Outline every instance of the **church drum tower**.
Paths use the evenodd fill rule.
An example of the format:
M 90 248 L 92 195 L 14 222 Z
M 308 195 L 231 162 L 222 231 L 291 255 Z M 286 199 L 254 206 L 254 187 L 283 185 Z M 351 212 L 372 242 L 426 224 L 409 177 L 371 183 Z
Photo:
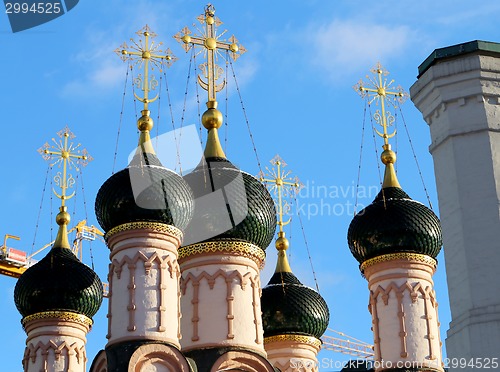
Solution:
M 402 189 L 397 179 L 394 166 L 396 155 L 388 141 L 396 132 L 389 133 L 388 129 L 391 119 L 385 105 L 392 99 L 402 101 L 406 94 L 399 89 L 391 89 L 392 80 L 389 84 L 384 77 L 388 73 L 378 64 L 373 70 L 372 87 L 368 87 L 361 80 L 356 87 L 362 97 L 368 97 L 373 100 L 379 100 L 381 108 L 374 113 L 375 120 L 383 127 L 383 132 L 376 131 L 385 140 L 381 159 L 386 168 L 381 190 L 373 202 L 353 217 L 348 230 L 348 243 L 352 254 L 360 264 L 360 270 L 367 280 L 369 289 L 369 308 L 372 318 L 372 328 L 374 337 L 375 371 L 443 371 L 438 315 L 438 307 L 432 278 L 437 266 L 436 258 L 442 246 L 441 228 L 438 218 L 430 209 L 418 202 L 411 199 Z

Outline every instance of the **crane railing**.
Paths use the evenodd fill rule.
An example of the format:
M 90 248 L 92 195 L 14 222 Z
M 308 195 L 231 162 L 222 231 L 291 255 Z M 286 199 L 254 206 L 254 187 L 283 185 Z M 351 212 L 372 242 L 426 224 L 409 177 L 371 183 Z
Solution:
M 328 350 L 367 359 L 372 359 L 374 356 L 373 345 L 364 342 L 353 337 L 348 336 L 341 332 L 336 331 L 332 329 L 328 328 L 329 331 L 336 333 L 340 336 L 345 337 L 345 338 L 336 337 L 332 336 L 324 335 L 321 339 L 323 343 L 322 348 Z

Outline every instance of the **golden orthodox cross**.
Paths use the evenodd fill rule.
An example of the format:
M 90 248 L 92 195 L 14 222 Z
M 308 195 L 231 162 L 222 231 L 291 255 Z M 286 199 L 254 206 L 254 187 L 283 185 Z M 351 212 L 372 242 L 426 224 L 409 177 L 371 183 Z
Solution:
M 207 61 L 201 65 L 205 77 L 198 76 L 198 82 L 201 87 L 208 92 L 208 101 L 216 101 L 216 93 L 222 90 L 226 84 L 225 80 L 218 84 L 218 80 L 220 80 L 223 70 L 216 64 L 217 56 L 221 54 L 221 50 L 228 51 L 231 57 L 236 61 L 239 56 L 243 54 L 246 50 L 233 35 L 227 41 L 220 38 L 228 31 L 226 30 L 217 35 L 217 29 L 222 23 L 218 17 L 215 17 L 215 9 L 212 4 L 208 4 L 205 9 L 205 13 L 196 18 L 203 25 L 205 25 L 204 30 L 197 29 L 199 34 L 194 36 L 189 28 L 185 27 L 173 37 L 181 44 L 186 52 L 195 47 L 202 47 Z
M 150 79 L 149 73 L 150 69 L 158 68 L 161 73 L 161 66 L 165 64 L 169 68 L 177 59 L 172 53 L 168 47 L 165 51 L 160 49 L 162 43 L 155 43 L 154 39 L 157 35 L 147 25 L 143 28 L 135 33 L 141 37 L 138 42 L 133 39 L 130 39 L 132 43 L 130 47 L 125 43 L 117 49 L 115 51 L 123 61 L 130 61 L 142 68 L 143 66 L 144 77 L 140 73 L 134 81 L 137 87 L 143 91 L 143 97 L 139 97 L 134 91 L 134 97 L 144 104 L 144 110 L 148 110 L 148 104 L 155 101 L 158 97 L 158 94 L 152 98 L 148 97 L 150 92 L 156 89 L 158 82 L 153 75 Z
M 386 127 L 393 125 L 394 117 L 389 111 L 386 111 L 385 104 L 386 100 L 390 97 L 402 104 L 408 97 L 408 94 L 399 86 L 394 89 L 396 90 L 390 90 L 394 80 L 387 82 L 386 77 L 389 73 L 378 62 L 377 66 L 370 70 L 374 76 L 372 77 L 367 76 L 367 78 L 371 84 L 371 87 L 367 87 L 362 79 L 354 87 L 354 88 L 362 98 L 368 97 L 368 103 L 370 104 L 376 100 L 380 101 L 381 109 L 376 111 L 374 115 L 375 121 L 384 128 L 382 133 L 375 129 L 377 134 L 384 139 L 384 145 L 388 145 L 388 139 L 394 137 L 396 131 L 389 134 Z
M 58 140 L 52 138 L 53 145 L 49 145 L 49 143 L 45 143 L 38 151 L 42 156 L 44 160 L 55 161 L 50 166 L 58 165 L 60 168 L 62 164 L 62 175 L 59 171 L 54 178 L 55 184 L 61 188 L 61 194 L 59 194 L 53 189 L 54 194 L 61 199 L 61 207 L 65 207 L 65 201 L 71 198 L 75 195 L 75 191 L 69 195 L 66 194 L 68 188 L 74 187 L 75 180 L 71 174 L 67 173 L 74 168 L 77 172 L 79 169 L 77 165 L 85 166 L 94 159 L 88 154 L 87 149 L 81 149 L 80 151 L 81 143 L 76 144 L 68 142 L 76 137 L 67 126 L 56 134 L 61 138 Z
M 272 184 L 269 191 L 274 191 L 274 193 L 278 198 L 278 220 L 279 232 L 283 233 L 283 227 L 290 223 L 291 219 L 283 222 L 284 215 L 289 212 L 289 206 L 287 202 L 283 200 L 283 197 L 290 196 L 296 194 L 303 186 L 300 182 L 297 177 L 293 178 L 290 177 L 291 171 L 286 171 L 281 168 L 288 165 L 277 155 L 270 161 L 273 167 L 269 168 L 266 165 L 266 174 L 261 173 L 260 178 L 260 182 L 266 182 Z

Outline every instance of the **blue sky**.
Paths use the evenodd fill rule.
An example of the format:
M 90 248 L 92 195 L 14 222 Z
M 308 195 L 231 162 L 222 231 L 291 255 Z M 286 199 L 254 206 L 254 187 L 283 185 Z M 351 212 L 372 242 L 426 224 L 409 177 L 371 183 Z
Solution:
M 379 61 L 390 71 L 391 77 L 407 91 L 416 80 L 418 66 L 434 49 L 472 40 L 498 41 L 500 4 L 448 0 L 411 2 L 390 0 L 376 3 L 363 1 L 221 1 L 214 3 L 228 36 L 234 34 L 249 51 L 233 64 L 259 158 L 264 167 L 277 153 L 289 164 L 288 168 L 308 187 L 301 192 L 302 219 L 321 292 L 331 308 L 331 328 L 372 343 L 367 286 L 347 246 L 346 236 L 352 213 L 358 170 L 363 120 L 369 129 L 370 119 L 364 116 L 364 102 L 351 87 Z M 35 229 L 47 166 L 36 150 L 67 124 L 95 159 L 84 169 L 85 203 L 81 194 L 76 198 L 77 210 L 73 223 L 87 216 L 91 224 L 97 224 L 93 210 L 95 196 L 101 184 L 111 175 L 123 96 L 126 67 L 113 51 L 147 23 L 179 59 L 167 72 L 174 121 L 178 126 L 183 112 L 189 57 L 172 37 L 185 26 L 191 26 L 206 4 L 201 1 L 87 1 L 81 2 L 66 15 L 34 29 L 12 34 L 5 14 L 0 16 L 0 32 L 3 97 L 1 106 L 4 150 L 0 161 L 3 177 L 0 186 L 0 234 L 20 235 L 21 242 L 11 241 L 10 246 L 30 252 L 51 241 L 57 202 L 47 191 L 37 231 Z M 259 170 L 233 78 L 228 76 L 228 126 L 221 129 L 222 141 L 229 159 L 245 171 L 256 175 Z M 0 315 L 3 323 L 0 340 L 0 353 L 3 371 L 20 371 L 25 339 L 13 301 L 14 278 L 0 277 Z M 435 211 L 439 214 L 431 156 L 427 151 L 430 140 L 428 127 L 410 100 L 403 105 L 403 112 Z M 427 202 L 404 130 L 401 126 L 398 142 L 398 176 L 402 186 L 415 200 Z M 128 155 L 137 143 L 136 114 L 129 83 L 127 87 L 115 171 L 125 167 Z M 379 180 L 371 131 L 366 131 L 361 172 L 361 186 L 367 196 L 359 199 L 361 206 L 373 200 Z M 297 276 L 306 284 L 315 286 L 299 224 L 296 218 L 291 225 L 291 264 Z M 450 319 L 443 253 L 435 279 L 443 341 Z M 88 340 L 89 363 L 106 342 L 106 302 L 104 302 Z M 188 88 L 184 125 L 199 124 L 196 91 L 192 75 Z M 158 123 L 158 106 L 150 106 L 160 135 L 172 129 L 165 89 Z M 102 279 L 106 277 L 108 251 L 104 244 L 95 242 L 91 247 L 95 267 Z M 262 275 L 263 284 L 267 283 L 276 262 L 275 248 L 268 247 L 268 261 Z M 341 362 L 349 357 L 322 351 L 319 357 Z M 91 250 L 87 244 L 83 260 L 90 264 Z M 221 110 L 225 112 L 226 96 L 219 94 Z M 200 92 L 201 108 L 204 112 L 205 94 Z M 383 141 L 377 139 L 378 150 Z

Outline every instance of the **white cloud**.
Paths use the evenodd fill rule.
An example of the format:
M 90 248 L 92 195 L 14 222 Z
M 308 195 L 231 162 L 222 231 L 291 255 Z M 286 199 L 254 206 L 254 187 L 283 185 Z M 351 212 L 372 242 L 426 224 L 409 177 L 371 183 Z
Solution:
M 165 5 L 159 5 L 147 0 L 136 1 L 133 6 L 122 7 L 119 1 L 112 1 L 108 4 L 110 10 L 119 22 L 112 23 L 112 29 L 101 24 L 89 24 L 81 43 L 85 48 L 75 54 L 72 59 L 74 64 L 79 66 L 82 71 L 81 75 L 65 83 L 62 90 L 62 95 L 71 97 L 94 96 L 96 92 L 111 91 L 124 83 L 126 71 L 126 65 L 113 51 L 126 42 L 130 45 L 130 38 L 139 39 L 135 33 L 147 23 L 153 31 L 159 34 L 159 41 L 168 39 L 169 35 L 164 35 L 160 25 L 167 21 L 170 13 Z
M 111 61 L 104 61 L 89 70 L 83 78 L 78 78 L 70 81 L 65 84 L 62 90 L 62 95 L 65 96 L 83 96 L 82 95 L 95 96 L 96 92 L 101 92 L 112 89 L 123 83 L 125 76 L 125 69 L 127 68 L 119 63 L 115 63 Z
M 113 85 L 117 82 L 123 79 L 124 68 L 113 63 L 107 62 L 102 65 L 100 69 L 94 71 L 89 77 L 91 81 L 95 84 L 99 86 L 108 86 Z
M 124 62 L 116 55 L 112 52 L 120 45 L 111 45 L 108 39 L 117 40 L 114 38 L 109 38 L 104 42 L 100 43 L 98 35 L 93 35 L 87 39 L 87 47 L 73 57 L 73 63 L 79 66 L 84 73 L 80 76 L 74 78 L 66 83 L 63 87 L 62 92 L 63 96 L 75 96 L 79 97 L 83 95 L 95 95 L 96 91 L 102 92 L 107 90 L 111 91 L 124 82 L 126 71 L 126 67 Z
M 252 81 L 259 68 L 259 62 L 252 56 L 245 54 L 235 62 L 233 60 L 233 66 L 236 77 L 236 80 L 240 89 L 248 83 Z M 230 91 L 230 93 L 234 93 L 236 90 L 235 82 L 233 77 L 231 68 L 229 66 L 228 77 L 228 84 Z
M 402 54 L 411 41 L 412 33 L 408 26 L 388 26 L 377 24 L 362 23 L 355 20 L 335 20 L 330 23 L 316 28 L 309 32 L 314 54 L 311 58 L 313 64 L 323 69 L 331 80 L 337 80 L 342 77 L 360 71 L 364 71 L 367 65 L 372 66 L 378 61 L 383 61 Z

